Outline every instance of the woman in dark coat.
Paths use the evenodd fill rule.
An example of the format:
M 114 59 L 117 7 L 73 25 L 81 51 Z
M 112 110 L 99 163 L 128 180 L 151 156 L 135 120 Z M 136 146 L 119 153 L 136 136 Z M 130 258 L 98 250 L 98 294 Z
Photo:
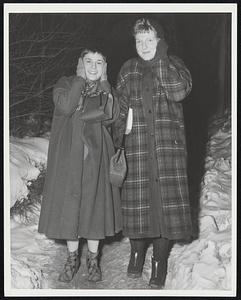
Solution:
M 128 173 L 121 192 L 123 224 L 123 235 L 130 237 L 131 253 L 128 268 L 128 276 L 135 277 L 141 276 L 145 257 L 145 250 L 148 241 L 153 241 L 152 273 L 149 285 L 154 288 L 159 288 L 164 285 L 167 271 L 167 261 L 170 250 L 171 240 L 189 239 L 192 232 L 188 191 L 186 163 L 186 148 L 182 107 L 181 101 L 188 95 L 191 90 L 192 84 L 191 75 L 180 58 L 167 55 L 167 47 L 162 28 L 155 20 L 141 19 L 135 23 L 134 34 L 138 58 L 128 60 L 122 67 L 119 74 L 117 84 L 117 93 L 120 105 L 120 114 L 115 123 L 115 144 L 119 146 L 125 127 L 129 106 L 133 111 L 133 120 L 131 133 L 127 135 L 125 144 L 128 169 Z
M 68 258 L 63 271 L 59 277 L 60 281 L 69 282 L 79 269 L 80 261 L 78 253 L 79 238 L 86 238 L 88 246 L 87 263 L 90 281 L 101 281 L 101 272 L 98 262 L 98 250 L 99 240 L 113 235 L 122 229 L 119 189 L 111 186 L 109 180 L 109 161 L 114 152 L 114 148 L 108 127 L 115 119 L 119 112 L 119 106 L 112 94 L 110 86 L 107 80 L 106 69 L 107 65 L 105 57 L 95 49 L 87 49 L 82 52 L 77 69 L 77 76 L 62 77 L 54 87 L 53 98 L 55 106 L 48 155 L 47 172 L 44 189 L 38 230 L 50 238 L 67 240 Z M 99 108 L 100 103 L 105 103 L 105 109 Z

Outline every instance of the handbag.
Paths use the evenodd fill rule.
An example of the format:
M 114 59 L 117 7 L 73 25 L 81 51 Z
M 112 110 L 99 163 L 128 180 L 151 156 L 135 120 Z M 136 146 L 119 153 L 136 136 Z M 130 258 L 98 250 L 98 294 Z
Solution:
M 111 157 L 110 164 L 110 174 L 109 172 L 110 177 L 110 181 L 112 185 L 119 187 L 121 187 L 123 183 L 127 173 L 127 164 L 125 154 L 125 140 L 126 134 L 124 134 L 122 140 L 121 146 L 120 146 L 115 154 Z
M 125 139 L 127 135 L 131 132 L 133 119 L 133 109 L 129 106 L 128 114 L 126 122 L 126 127 L 125 132 L 122 137 L 121 145 L 118 149 L 117 151 L 112 157 L 110 161 L 110 182 L 114 185 L 120 187 L 121 187 L 126 177 L 128 169 L 125 153 Z
M 106 92 L 103 91 L 98 94 L 90 95 L 84 95 L 83 98 L 82 105 L 77 108 L 77 110 L 80 110 L 80 118 L 85 121 L 92 122 L 96 122 L 111 119 L 113 115 L 113 99 L 112 95 Z

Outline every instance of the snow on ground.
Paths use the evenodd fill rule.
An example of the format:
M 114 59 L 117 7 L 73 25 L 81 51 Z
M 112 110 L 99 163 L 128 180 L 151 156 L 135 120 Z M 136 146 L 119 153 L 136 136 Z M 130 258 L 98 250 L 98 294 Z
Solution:
M 212 132 L 207 147 L 208 151 L 205 164 L 206 170 L 201 184 L 200 211 L 200 233 L 199 238 L 188 244 L 177 244 L 173 247 L 169 259 L 168 272 L 165 289 L 170 290 L 184 289 L 189 290 L 205 290 L 209 289 L 220 290 L 231 290 L 231 127 L 231 118 L 217 119 L 212 125 Z M 67 284 L 57 282 L 58 274 L 62 269 L 66 256 L 66 248 L 64 243 L 54 241 L 37 232 L 37 227 L 40 209 L 40 204 L 35 204 L 32 208 L 32 217 L 27 221 L 15 216 L 11 218 L 11 280 L 12 288 L 17 288 L 39 289 L 43 288 L 82 289 L 88 288 L 95 289 L 135 289 L 148 288 L 148 283 L 151 271 L 151 246 L 148 250 L 142 278 L 136 280 L 125 277 L 129 256 L 129 243 L 127 239 L 120 238 L 104 244 L 101 264 L 104 281 L 93 286 L 86 279 L 87 274 L 84 259 L 85 261 L 86 243 L 83 247 L 81 259 L 82 263 L 79 272 L 71 283 Z M 37 178 L 39 172 L 39 166 L 46 163 L 48 143 L 48 139 L 40 138 L 26 138 L 22 139 L 10 138 L 10 147 L 11 189 L 11 206 L 18 199 L 26 197 L 28 190 L 28 180 Z

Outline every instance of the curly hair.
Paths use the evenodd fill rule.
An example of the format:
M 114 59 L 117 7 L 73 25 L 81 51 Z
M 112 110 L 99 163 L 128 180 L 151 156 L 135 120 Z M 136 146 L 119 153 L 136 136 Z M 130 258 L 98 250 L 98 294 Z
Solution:
M 156 36 L 160 38 L 164 38 L 164 31 L 161 25 L 158 21 L 153 19 L 147 18 L 141 18 L 136 21 L 133 27 L 133 33 L 134 37 L 135 37 L 137 33 L 144 32 L 153 31 L 156 35 Z

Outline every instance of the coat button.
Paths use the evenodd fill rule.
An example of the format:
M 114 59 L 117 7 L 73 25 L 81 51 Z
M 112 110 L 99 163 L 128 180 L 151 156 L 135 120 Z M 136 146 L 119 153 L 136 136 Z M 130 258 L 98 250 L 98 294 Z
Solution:
M 177 140 L 174 140 L 174 144 L 177 145 L 178 144 Z
M 150 108 L 148 112 L 151 114 L 152 112 L 152 110 Z

